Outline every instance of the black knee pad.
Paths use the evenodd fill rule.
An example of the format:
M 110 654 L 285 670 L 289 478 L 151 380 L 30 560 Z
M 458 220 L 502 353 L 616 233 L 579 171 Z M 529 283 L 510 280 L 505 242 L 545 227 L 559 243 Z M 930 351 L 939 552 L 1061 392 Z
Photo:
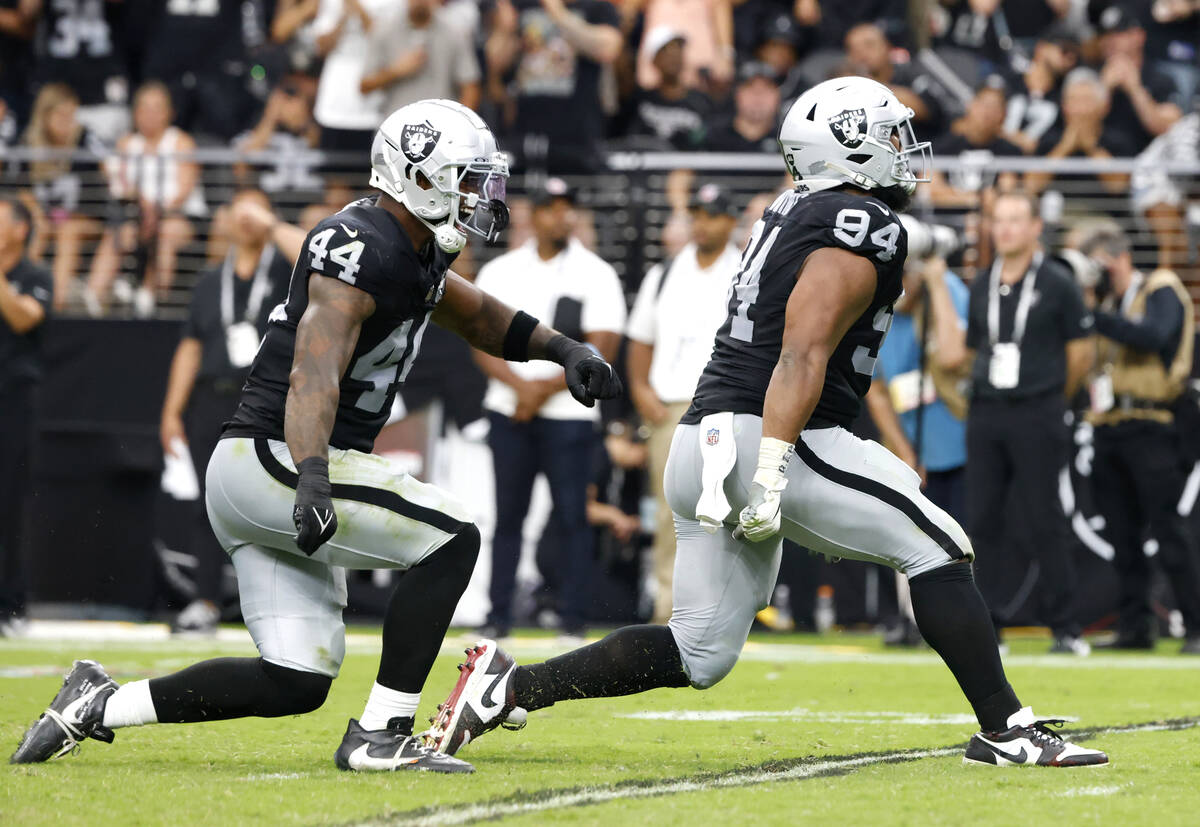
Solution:
M 272 681 L 276 687 L 278 706 L 268 717 L 303 714 L 313 711 L 321 707 L 325 701 L 332 683 L 332 678 L 325 675 L 293 669 L 262 660 L 263 671 Z
M 973 565 L 963 562 L 954 562 L 909 578 L 910 587 L 931 583 L 965 581 L 973 581 Z

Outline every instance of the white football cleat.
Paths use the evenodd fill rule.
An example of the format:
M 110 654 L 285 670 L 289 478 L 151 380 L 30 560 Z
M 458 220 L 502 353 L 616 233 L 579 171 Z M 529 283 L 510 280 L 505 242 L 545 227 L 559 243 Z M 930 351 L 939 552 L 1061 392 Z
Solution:
M 466 650 L 467 662 L 459 665 L 460 677 L 446 701 L 440 706 L 427 736 L 427 743 L 434 749 L 452 756 L 468 743 L 499 726 L 514 730 L 522 728 L 527 720 L 527 711 L 515 705 L 513 679 L 517 666 L 515 660 L 490 639 L 481 639 L 470 649 Z
M 1065 721 L 1058 719 L 1036 719 L 1030 707 L 1024 707 L 1008 718 L 1008 728 L 998 732 L 977 732 L 969 742 L 963 759 L 965 763 L 1000 766 L 1028 765 L 1062 767 L 1097 766 L 1109 764 L 1108 756 L 1103 752 L 1081 747 L 1065 740 L 1051 730 L 1050 726 L 1061 726 Z

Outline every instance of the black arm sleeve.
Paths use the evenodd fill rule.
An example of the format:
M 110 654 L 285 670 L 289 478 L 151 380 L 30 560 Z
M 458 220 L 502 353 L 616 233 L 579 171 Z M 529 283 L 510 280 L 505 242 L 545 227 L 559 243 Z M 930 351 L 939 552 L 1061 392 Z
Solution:
M 1183 308 L 1173 290 L 1167 286 L 1154 291 L 1147 299 L 1145 313 L 1142 319 L 1136 321 L 1114 313 L 1097 311 L 1095 315 L 1097 331 L 1103 336 L 1138 350 L 1162 353 L 1173 343 L 1177 343 L 1183 324 Z

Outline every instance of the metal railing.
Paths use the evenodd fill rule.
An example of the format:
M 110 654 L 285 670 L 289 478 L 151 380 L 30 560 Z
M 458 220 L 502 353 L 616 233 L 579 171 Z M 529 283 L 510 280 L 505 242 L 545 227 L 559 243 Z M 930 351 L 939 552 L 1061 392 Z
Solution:
M 81 286 L 99 281 L 96 250 L 106 238 L 117 247 L 117 278 L 136 288 L 163 242 L 161 224 L 147 228 L 145 211 L 132 190 L 139 187 L 153 196 L 172 190 L 170 178 L 184 161 L 199 165 L 197 191 L 180 209 L 189 230 L 177 253 L 170 287 L 159 291 L 158 316 L 181 317 L 198 273 L 218 262 L 229 244 L 223 209 L 239 186 L 263 188 L 282 219 L 308 226 L 368 190 L 364 159 L 306 150 L 246 153 L 208 148 L 145 166 L 137 159 L 10 147 L 0 155 L 0 193 L 18 193 L 38 211 L 38 230 L 30 252 L 49 267 L 65 255 L 57 267 L 63 313 L 86 313 Z M 922 187 L 912 209 L 924 220 L 948 224 L 961 233 L 965 249 L 953 264 L 968 278 L 991 257 L 985 229 L 989 194 L 998 183 L 1031 182 L 1041 173 L 1050 178 L 1039 186 L 1048 247 L 1062 246 L 1076 226 L 1101 218 L 1114 220 L 1132 235 L 1136 264 L 1146 269 L 1165 264 L 1178 268 L 1195 291 L 1200 285 L 1195 263 L 1200 216 L 1176 205 L 1173 227 L 1165 225 L 1138 180 L 1149 172 L 1172 177 L 1193 201 L 1200 201 L 1200 164 L 1157 164 L 1149 171 L 1135 159 L 1106 160 L 993 157 L 983 152 L 935 159 L 939 183 Z M 742 230 L 747 230 L 769 197 L 787 185 L 781 161 L 774 155 L 610 152 L 607 174 L 566 178 L 579 195 L 582 239 L 613 265 L 632 295 L 648 267 L 670 255 L 686 238 L 686 193 L 703 181 L 723 185 L 744 213 Z M 500 246 L 475 246 L 459 265 L 468 272 L 529 235 L 528 210 L 523 208 L 523 194 L 543 177 L 515 175 L 509 184 L 515 222 Z M 133 188 L 126 174 L 125 199 L 113 180 L 132 167 L 146 172 Z M 116 301 L 107 312 L 125 316 L 133 311 Z

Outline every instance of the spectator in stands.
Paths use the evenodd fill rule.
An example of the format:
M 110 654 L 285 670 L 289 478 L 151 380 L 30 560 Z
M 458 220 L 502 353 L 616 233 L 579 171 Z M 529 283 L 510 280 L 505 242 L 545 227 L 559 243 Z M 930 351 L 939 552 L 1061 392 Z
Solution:
M 507 636 L 511 625 L 516 570 L 521 551 L 522 531 L 536 475 L 545 474 L 564 539 L 560 549 L 562 633 L 573 636 L 582 634 L 592 550 L 586 507 L 599 408 L 581 408 L 566 391 L 561 371 L 548 362 L 509 362 L 477 352 L 476 359 L 491 381 L 484 402 L 491 428 L 489 437 L 494 463 L 497 520 L 492 545 L 491 608 L 488 637 Z M 481 290 L 548 323 L 565 334 L 587 341 L 609 359 L 615 354 L 627 312 L 620 284 L 614 269 L 572 237 L 575 229 L 575 198 L 561 178 L 550 178 L 536 194 L 532 219 L 535 238 L 484 265 L 476 282 Z
M 1187 628 L 1183 654 L 1200 654 L 1200 552 L 1187 520 L 1176 508 L 1186 481 L 1175 410 L 1191 374 L 1195 331 L 1193 302 L 1180 278 L 1168 269 L 1144 275 L 1133 268 L 1130 240 L 1119 230 L 1101 230 L 1083 238 L 1079 250 L 1104 268 L 1110 293 L 1094 312 L 1101 371 L 1092 384 L 1092 408 L 1087 417 L 1094 428 L 1093 491 L 1104 522 L 1105 535 L 1113 547 L 1121 595 L 1117 638 L 1110 646 L 1125 649 L 1152 649 L 1159 628 L 1151 604 L 1151 566 L 1143 547 L 1146 537 L 1154 537 L 1159 547 L 1155 557 L 1166 574 Z
M 1045 134 L 1037 146 L 1037 154 L 1049 159 L 1085 157 L 1100 161 L 1114 157 L 1130 157 L 1136 153 L 1136 149 L 1125 133 L 1111 126 L 1106 118 L 1110 107 L 1108 90 L 1099 76 L 1089 68 L 1080 67 L 1068 74 L 1063 83 L 1062 98 L 1063 127 Z M 1122 193 L 1127 189 L 1129 177 L 1122 173 L 1100 173 L 1093 176 L 1065 173 L 1030 171 L 1025 174 L 1025 187 L 1035 193 L 1040 193 L 1053 182 L 1098 180 L 1104 189 L 1114 194 Z
M 51 275 L 25 258 L 25 249 L 33 229 L 32 217 L 22 203 L 15 199 L 0 200 L 0 638 L 19 634 L 25 613 L 25 581 L 22 560 L 22 535 L 30 477 L 30 447 L 33 443 L 35 415 L 34 392 L 42 372 L 40 355 L 41 329 L 50 311 L 53 287 Z
M 604 111 L 601 102 L 601 74 L 604 67 L 614 64 L 624 48 L 615 7 L 605 0 L 498 0 L 485 50 L 490 94 L 502 110 L 504 123 L 514 138 L 507 148 L 518 154 L 518 162 L 526 168 L 544 168 L 553 173 L 584 172 L 596 168 L 598 143 L 605 134 Z
M 652 89 L 658 78 L 649 47 L 651 32 L 663 26 L 668 26 L 681 32 L 685 40 L 683 60 L 683 80 L 689 87 L 702 89 L 710 93 L 724 94 L 734 76 L 734 38 L 731 0 L 637 0 L 644 8 L 644 37 L 640 50 L 637 75 L 639 85 Z
M 312 72 L 317 59 L 315 38 L 312 25 L 318 14 L 322 0 L 279 0 L 269 30 L 270 40 L 277 45 L 287 47 L 290 67 L 293 71 Z
M 801 94 L 812 84 L 804 75 L 798 64 L 799 55 L 807 44 L 804 34 L 797 26 L 794 17 L 784 12 L 766 19 L 758 34 L 754 49 L 755 58 L 771 66 L 780 81 L 781 98 L 785 102 L 782 108 L 785 112 L 789 103 Z
M 1064 24 L 1057 24 L 1050 27 L 1038 37 L 1028 66 L 1015 83 L 1016 91 L 1009 96 L 1004 129 L 1009 139 L 1027 153 L 1034 152 L 1039 141 L 1060 122 L 1061 84 L 1063 77 L 1076 66 L 1079 58 L 1079 42 L 1073 31 Z
M 36 76 L 40 84 L 62 83 L 79 97 L 78 119 L 94 135 L 111 145 L 129 128 L 128 101 L 128 70 L 124 40 L 124 17 L 126 4 L 121 0 L 103 0 L 103 3 L 61 2 L 42 3 L 36 46 L 38 54 Z
M 141 277 L 142 284 L 134 293 L 123 280 L 117 283 L 121 299 L 132 298 L 136 316 L 148 317 L 173 284 L 178 251 L 192 239 L 194 230 L 191 219 L 203 216 L 207 210 L 199 184 L 199 165 L 185 156 L 196 148 L 192 136 L 172 124 L 172 100 L 165 85 L 152 81 L 139 88 L 134 97 L 134 132 L 119 139 L 115 155 L 106 162 L 110 191 L 115 202 L 110 219 L 94 258 L 85 295 L 89 312 L 97 316 L 106 311 L 124 252 L 134 252 L 138 265 L 135 277 Z
M 392 0 L 321 0 L 319 13 L 313 25 L 317 55 L 324 59 L 314 110 L 315 119 L 321 127 L 320 148 L 328 152 L 346 154 L 349 160 L 331 165 L 331 169 L 365 178 L 362 172 L 362 158 L 368 157 L 375 132 L 383 116 L 379 106 L 381 93 L 363 96 L 361 89 L 368 53 L 369 34 L 376 19 L 385 16 L 393 5 Z
M 32 41 L 36 26 L 36 20 L 41 0 L 1 0 L 0 5 L 0 97 L 20 122 L 27 117 L 31 104 L 33 56 Z
M 297 227 L 278 222 L 271 213 L 269 201 L 263 191 L 248 189 L 238 192 L 231 203 L 233 244 L 221 265 L 201 273 L 191 296 L 189 311 L 172 364 L 159 428 L 164 454 L 172 456 L 187 450 L 200 483 L 200 494 L 195 504 L 190 552 L 195 558 L 196 597 L 174 622 L 176 631 L 214 632 L 220 616 L 222 574 L 228 557 L 211 531 L 204 505 L 205 472 L 225 421 L 232 416 L 272 309 L 286 299 L 292 265 L 300 252 L 305 233 Z
M 812 36 L 815 42 L 833 47 L 844 42 L 850 31 L 859 24 L 869 21 L 881 29 L 887 39 L 903 43 L 907 36 L 907 2 L 903 0 L 793 0 L 793 13 L 800 25 L 814 30 Z
M 1129 154 L 1135 154 L 1145 148 L 1153 138 L 1163 133 L 1183 115 L 1177 97 L 1177 88 L 1171 77 L 1146 64 L 1144 55 L 1146 32 L 1134 15 L 1124 5 L 1116 4 L 1104 9 L 1099 15 L 1098 28 L 1101 34 L 1100 43 L 1104 59 L 1100 74 L 1111 95 L 1111 102 L 1105 126 L 1122 135 L 1131 148 Z
M 738 82 L 734 92 L 735 113 L 730 120 L 714 128 L 706 142 L 706 150 L 717 152 L 755 153 L 777 151 L 777 121 L 780 111 L 780 92 L 777 79 L 771 67 L 758 61 L 750 61 L 739 66 Z
M 704 141 L 712 108 L 709 99 L 697 90 L 686 85 L 683 79 L 683 60 L 686 37 L 681 31 L 663 25 L 649 32 L 644 41 L 644 50 L 651 54 L 652 63 L 657 71 L 657 85 L 650 88 L 638 88 L 631 99 L 632 117 L 629 134 L 652 136 L 677 149 L 688 150 L 698 148 Z
M 1189 198 L 1200 196 L 1196 176 L 1182 171 L 1167 171 L 1166 163 L 1200 165 L 1200 98 L 1192 112 L 1179 120 L 1165 133 L 1157 138 L 1140 154 L 1132 179 L 1133 209 L 1144 217 L 1158 245 L 1158 267 L 1177 270 L 1188 283 L 1187 270 L 1195 265 L 1191 262 L 1186 214 Z
M 1003 72 L 1020 62 L 1024 43 L 1067 14 L 1071 0 L 943 0 L 941 13 L 935 15 L 934 24 L 938 46 L 949 46 L 974 53 L 983 61 L 985 73 Z
M 249 67 L 246 58 L 243 4 L 240 0 L 204 0 L 195 2 L 150 2 L 144 8 L 149 17 L 143 23 L 147 29 L 140 45 L 144 45 L 141 76 L 148 80 L 158 80 L 167 86 L 174 109 L 175 122 L 194 136 L 225 143 L 245 128 L 255 105 L 247 87 Z
M 313 199 L 304 195 L 319 192 L 323 185 L 314 161 L 303 159 L 304 154 L 318 145 L 320 129 L 313 117 L 311 80 L 300 75 L 289 75 L 268 97 L 262 116 L 254 128 L 234 141 L 235 148 L 241 152 L 268 152 L 274 164 L 258 173 L 257 186 L 274 199 L 299 203 Z M 239 178 L 246 179 L 246 168 L 238 168 Z
M 78 97 L 64 84 L 54 83 L 42 87 L 36 99 L 30 123 L 25 133 L 24 144 L 31 149 L 60 151 L 65 157 L 32 161 L 29 166 L 29 178 L 34 198 L 44 219 L 45 238 L 54 244 L 53 278 L 54 282 L 54 309 L 59 310 L 66 306 L 77 284 L 84 244 L 101 237 L 105 202 L 99 160 L 107 150 L 77 119 Z M 92 152 L 97 158 L 88 160 L 69 157 L 73 152 Z
M 979 206 L 981 193 L 993 187 L 1001 191 L 1014 189 L 1018 177 L 1012 172 L 993 173 L 990 169 L 991 158 L 1019 156 L 1022 151 L 1003 135 L 1006 103 L 1003 81 L 996 75 L 991 81 L 976 92 L 963 116 L 952 123 L 950 131 L 932 142 L 936 155 L 959 156 L 965 167 L 947 174 L 937 169 L 932 171 L 930 191 L 932 201 L 940 206 Z
M 740 251 L 730 240 L 737 223 L 736 208 L 726 192 L 713 183 L 701 185 L 691 200 L 691 242 L 672 258 L 650 269 L 642 282 L 627 327 L 629 392 L 644 424 L 652 430 L 648 440 L 651 489 L 657 500 L 654 548 L 654 576 L 657 586 L 652 623 L 665 623 L 671 614 L 675 540 L 672 512 L 665 499 L 661 483 L 674 429 L 690 404 L 698 380 L 711 355 L 714 336 L 727 315 L 727 292 L 739 265 Z
M 473 41 L 464 37 L 437 0 L 407 0 L 376 22 L 368 35 L 366 63 L 359 88 L 364 96 L 383 89 L 382 114 L 390 113 L 409 103 L 424 99 L 453 99 L 475 110 L 480 101 L 480 70 Z
M 846 74 L 862 75 L 887 85 L 900 101 L 913 110 L 915 125 L 931 134 L 939 132 L 942 122 L 942 112 L 935 98 L 929 92 L 929 81 L 909 63 L 894 63 L 892 57 L 892 46 L 881 27 L 874 23 L 861 23 L 850 28 L 845 37 Z
M 1200 28 L 1200 5 L 1193 0 L 1153 0 L 1153 2 L 1138 4 L 1139 16 L 1147 32 L 1145 51 L 1147 59 L 1158 71 L 1171 76 L 1177 88 L 1179 101 L 1185 103 L 1200 95 L 1200 39 L 1196 36 Z

